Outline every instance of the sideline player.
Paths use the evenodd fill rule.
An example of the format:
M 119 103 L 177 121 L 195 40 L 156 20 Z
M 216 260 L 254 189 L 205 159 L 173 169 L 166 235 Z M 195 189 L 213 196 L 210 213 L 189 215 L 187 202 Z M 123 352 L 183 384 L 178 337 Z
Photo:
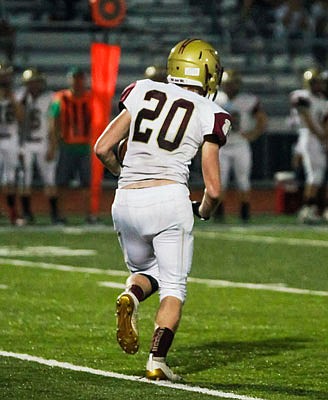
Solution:
M 319 199 L 320 207 L 322 211 L 322 217 L 324 222 L 328 223 L 328 70 L 325 70 L 320 73 L 320 77 L 322 81 L 322 91 L 324 96 L 326 100 L 326 109 L 324 113 L 323 120 L 324 139 L 323 144 L 325 150 L 326 156 L 326 164 L 325 177 L 320 189 L 319 190 Z
M 251 185 L 250 180 L 252 164 L 252 153 L 250 143 L 255 140 L 264 133 L 267 123 L 267 115 L 262 106 L 258 97 L 252 94 L 241 91 L 242 80 L 240 74 L 235 70 L 230 69 L 223 72 L 222 83 L 222 91 L 219 92 L 215 101 L 230 113 L 232 120 L 232 128 L 226 145 L 220 152 L 220 161 L 222 188 L 221 193 L 221 203 L 218 208 L 216 216 L 218 220 L 223 220 L 224 216 L 224 195 L 229 183 L 230 172 L 233 171 L 235 180 L 238 190 L 240 205 L 240 217 L 243 222 L 247 222 L 250 218 L 250 191 Z
M 22 126 L 22 159 L 24 171 L 24 179 L 21 196 L 23 214 L 24 220 L 28 223 L 34 223 L 34 216 L 31 207 L 31 197 L 34 162 L 44 185 L 44 190 L 45 194 L 49 200 L 51 222 L 55 224 L 61 221 L 58 214 L 57 197 L 57 190 L 55 182 L 56 164 L 56 155 L 50 142 L 49 133 L 49 118 L 48 114 L 53 95 L 51 91 L 46 90 L 46 76 L 36 68 L 27 68 L 22 75 L 22 82 L 24 86 L 20 100 L 24 110 L 24 120 Z
M 67 78 L 69 87 L 55 93 L 53 102 L 50 109 L 50 136 L 53 143 L 57 143 L 59 154 L 56 177 L 57 186 L 61 189 L 60 193 L 62 198 L 62 203 L 65 204 L 65 199 L 64 190 L 68 188 L 73 178 L 78 179 L 79 189 L 81 196 L 81 203 L 85 211 L 86 223 L 92 223 L 96 222 L 95 216 L 90 215 L 90 201 L 89 203 L 90 191 L 91 163 L 90 159 L 91 125 L 91 92 L 87 87 L 87 77 L 85 71 L 78 67 L 72 67 L 67 74 Z
M 5 196 L 9 212 L 9 219 L 12 225 L 16 225 L 21 224 L 21 220 L 18 216 L 17 207 L 17 201 L 16 168 L 18 167 L 19 155 L 19 125 L 23 119 L 23 111 L 14 94 L 13 86 L 14 72 L 13 67 L 4 63 L 0 64 L 0 185 Z
M 291 123 L 295 127 L 298 134 L 298 140 L 296 145 L 297 151 L 301 158 L 303 165 L 305 176 L 305 187 L 303 197 L 303 204 L 298 214 L 298 218 L 301 223 L 306 223 L 311 224 L 320 222 L 321 218 L 318 212 L 318 191 L 323 182 L 326 167 L 325 134 L 322 125 L 323 118 L 326 108 L 326 101 L 322 93 L 322 81 L 319 70 L 313 69 L 309 69 L 304 72 L 303 77 L 303 89 L 294 90 L 290 93 Z
M 112 216 L 127 266 L 131 273 L 126 283 L 126 290 L 117 298 L 117 341 L 126 353 L 133 354 L 139 350 L 139 340 L 137 322 L 137 312 L 139 304 L 159 289 L 160 303 L 156 316 L 151 348 L 146 368 L 146 376 L 150 379 L 165 379 L 176 381 L 180 379 L 167 365 L 166 358 L 179 325 L 183 306 L 186 298 L 186 281 L 191 268 L 193 249 L 193 213 L 204 220 L 210 218 L 218 203 L 220 193 L 219 150 L 226 142 L 226 136 L 230 128 L 230 115 L 206 96 L 215 93 L 221 79 L 222 69 L 217 51 L 208 43 L 198 39 L 188 39 L 180 42 L 172 49 L 168 58 L 168 83 L 157 82 L 147 79 L 134 82 L 123 91 L 120 101 L 121 113 L 111 122 L 96 142 L 95 152 L 104 165 L 114 174 L 120 175 L 112 209 Z M 200 147 L 202 154 L 202 169 L 205 186 L 202 202 L 191 203 L 187 184 L 189 177 L 189 165 Z M 128 145 L 122 169 L 112 150 L 118 142 L 128 135 Z

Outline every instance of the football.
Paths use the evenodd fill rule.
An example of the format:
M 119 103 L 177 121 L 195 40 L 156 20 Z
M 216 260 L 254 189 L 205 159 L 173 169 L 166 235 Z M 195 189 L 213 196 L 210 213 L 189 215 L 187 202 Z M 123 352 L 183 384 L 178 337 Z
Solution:
M 120 164 L 122 165 L 127 149 L 128 139 L 128 137 L 127 137 L 123 139 L 118 143 L 117 150 L 117 157 Z

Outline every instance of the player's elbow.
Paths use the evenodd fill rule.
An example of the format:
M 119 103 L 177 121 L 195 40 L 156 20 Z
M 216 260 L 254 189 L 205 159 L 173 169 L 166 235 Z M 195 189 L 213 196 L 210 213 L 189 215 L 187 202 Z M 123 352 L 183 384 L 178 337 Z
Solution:
M 99 159 L 103 159 L 109 151 L 108 147 L 104 145 L 102 141 L 98 140 L 94 146 L 94 152 Z
M 208 197 L 212 203 L 218 203 L 221 193 L 220 186 L 218 185 L 208 185 L 206 188 L 206 192 Z
M 100 157 L 101 151 L 98 141 L 97 141 L 94 146 L 93 151 L 94 149 L 94 152 L 99 159 Z

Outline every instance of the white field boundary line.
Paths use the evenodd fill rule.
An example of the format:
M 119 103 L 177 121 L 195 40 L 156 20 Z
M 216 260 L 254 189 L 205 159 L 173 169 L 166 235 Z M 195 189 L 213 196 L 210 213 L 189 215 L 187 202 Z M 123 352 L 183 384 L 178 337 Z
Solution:
M 265 400 L 258 398 L 252 397 L 225 392 L 184 384 L 173 383 L 168 381 L 152 381 L 145 378 L 141 378 L 138 376 L 128 375 L 107 371 L 76 365 L 66 362 L 62 362 L 54 360 L 33 356 L 26 354 L 17 353 L 4 351 L 0 351 L 0 356 L 5 357 L 10 357 L 24 361 L 33 362 L 51 367 L 56 367 L 72 371 L 87 373 L 95 375 L 124 380 L 152 384 L 164 387 L 203 394 L 221 398 L 244 400 Z
M 241 288 L 255 290 L 262 290 L 295 294 L 299 294 L 319 296 L 328 296 L 328 291 L 319 291 L 282 286 L 284 284 L 260 284 L 252 283 L 236 282 L 221 280 L 217 280 L 189 277 L 187 281 L 194 283 L 207 285 L 213 287 L 226 287 Z M 114 276 L 126 277 L 128 276 L 128 272 L 117 270 L 112 270 L 95 268 L 81 267 L 77 267 L 66 265 L 30 261 L 4 258 L 0 258 L 0 267 L 5 265 L 29 268 L 35 268 L 67 272 L 75 272 L 91 274 Z M 104 282 L 100 285 L 115 288 L 122 288 L 121 284 Z
M 246 234 L 248 233 L 243 234 L 235 233 L 216 232 L 194 231 L 195 236 L 211 238 L 215 239 L 217 238 L 221 238 L 224 240 L 230 240 L 239 241 L 260 243 L 285 245 L 298 246 L 321 247 L 328 248 L 328 240 L 311 239 L 293 238 L 286 238 L 269 236 Z

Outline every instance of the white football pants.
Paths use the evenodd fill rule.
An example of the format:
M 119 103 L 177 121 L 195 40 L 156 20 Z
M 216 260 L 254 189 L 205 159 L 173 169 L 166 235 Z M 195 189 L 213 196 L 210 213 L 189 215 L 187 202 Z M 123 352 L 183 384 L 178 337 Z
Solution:
M 167 185 L 138 189 L 117 189 L 112 208 L 112 216 L 126 264 L 131 273 L 142 273 L 147 274 L 157 279 L 159 286 L 160 299 L 170 296 L 174 296 L 184 302 L 186 295 L 186 281 L 191 268 L 193 249 L 193 239 L 192 230 L 194 221 L 188 187 L 181 184 L 171 184 Z
M 252 157 L 250 144 L 246 141 L 240 143 L 228 144 L 221 149 L 220 150 L 220 161 L 221 181 L 222 189 L 225 190 L 228 188 L 231 169 L 233 172 L 235 181 L 238 189 L 243 192 L 246 192 L 250 190 L 250 179 L 252 164 Z

